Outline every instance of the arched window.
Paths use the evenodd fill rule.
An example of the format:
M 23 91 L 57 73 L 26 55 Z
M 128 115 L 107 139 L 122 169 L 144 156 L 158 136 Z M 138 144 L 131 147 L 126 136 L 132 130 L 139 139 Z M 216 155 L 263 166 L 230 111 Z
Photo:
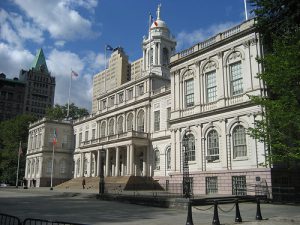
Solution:
M 140 132 L 144 132 L 144 111 L 142 110 L 140 110 L 138 114 L 137 121 L 138 125 L 138 129 L 136 129 Z
M 133 115 L 131 112 L 127 117 L 127 131 L 129 131 L 133 130 Z
M 208 103 L 215 101 L 217 98 L 217 89 L 216 74 L 216 70 L 214 70 L 209 72 L 208 72 L 205 74 L 206 78 L 206 98 Z
M 188 161 L 195 161 L 195 139 L 193 134 L 188 134 L 185 138 L 185 140 L 183 140 L 184 146 L 185 156 Z
M 232 133 L 233 149 L 233 157 L 234 159 L 238 157 L 242 157 L 247 156 L 246 136 L 245 128 L 241 125 L 239 125 L 234 128 Z
M 219 160 L 219 139 L 218 134 L 216 130 L 212 130 L 208 133 L 207 138 L 207 160 L 208 162 L 212 162 L 216 160 Z
M 109 123 L 109 135 L 113 135 L 114 133 L 114 119 L 111 119 Z
M 153 62 L 154 58 L 153 60 L 154 56 L 153 58 L 154 52 L 152 47 L 150 50 L 150 65 L 153 65 Z
M 239 61 L 234 63 L 233 63 L 229 65 L 229 71 L 231 82 L 231 93 L 234 97 L 234 95 L 242 94 L 243 92 L 243 81 L 242 70 L 241 61 Z
M 155 150 L 154 153 L 154 169 L 156 170 L 160 170 L 160 154 L 159 150 Z
M 60 161 L 59 168 L 60 174 L 65 174 L 66 172 L 66 162 L 64 159 Z
M 101 127 L 101 135 L 99 136 L 104 137 L 106 136 L 106 122 L 104 122 L 106 121 L 102 122 Z
M 169 146 L 166 151 L 166 169 L 169 170 L 171 169 L 171 149 Z
M 77 171 L 77 175 L 80 175 L 80 159 L 78 159 L 76 163 Z
M 169 64 L 169 52 L 167 48 L 163 48 L 163 65 L 165 66 Z
M 190 107 L 194 106 L 194 79 L 189 79 L 184 82 L 185 86 L 185 105 L 186 107 Z
M 118 132 L 119 134 L 124 132 L 123 129 L 123 116 L 120 116 L 118 119 Z

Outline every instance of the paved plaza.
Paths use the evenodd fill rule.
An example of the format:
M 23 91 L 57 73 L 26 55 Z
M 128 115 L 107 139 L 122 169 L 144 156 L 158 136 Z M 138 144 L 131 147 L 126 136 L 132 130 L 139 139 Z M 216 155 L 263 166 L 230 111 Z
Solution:
M 23 220 L 26 218 L 35 218 L 73 222 L 96 225 L 105 224 L 117 224 L 126 225 L 133 224 L 154 225 L 158 224 L 169 225 L 185 225 L 187 212 L 183 209 L 169 209 L 143 206 L 110 201 L 105 201 L 96 199 L 94 194 L 84 190 L 76 193 L 57 191 L 58 190 L 51 191 L 48 189 L 27 189 L 29 190 L 10 188 L 0 188 L 0 212 L 16 216 Z M 300 224 L 300 206 L 288 205 L 261 204 L 262 215 L 264 219 L 263 221 L 255 221 L 256 205 L 252 203 L 242 203 L 240 206 L 241 215 L 244 222 L 242 224 L 278 225 L 285 224 Z M 194 224 L 211 224 L 213 216 L 213 209 L 202 211 L 210 206 L 201 206 L 201 210 L 193 209 L 193 218 Z M 228 213 L 219 211 L 219 216 L 221 224 L 234 224 L 235 209 Z M 220 205 L 224 211 L 231 209 L 234 204 Z

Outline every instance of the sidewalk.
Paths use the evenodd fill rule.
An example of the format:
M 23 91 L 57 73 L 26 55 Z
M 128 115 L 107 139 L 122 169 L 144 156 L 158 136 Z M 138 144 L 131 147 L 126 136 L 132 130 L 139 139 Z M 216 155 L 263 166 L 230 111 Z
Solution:
M 17 188 L 0 188 L 0 212 L 16 216 L 22 219 L 29 218 L 38 218 L 42 219 L 66 221 L 95 225 L 141 225 L 154 225 L 158 224 L 171 225 L 182 225 L 186 223 L 187 213 L 187 209 L 177 209 L 150 207 L 117 202 L 113 201 L 106 201 L 95 199 L 96 193 L 90 190 L 67 190 L 55 190 L 51 191 L 47 188 L 15 189 Z M 240 213 L 245 225 L 291 225 L 300 224 L 300 206 L 292 205 L 261 204 L 261 212 L 264 220 L 260 221 L 255 221 L 256 208 L 256 204 L 252 203 L 240 203 Z M 192 208 L 194 225 L 211 225 L 213 217 L 213 209 L 200 211 Z M 234 224 L 235 211 L 234 209 L 229 212 L 223 212 L 219 210 L 219 215 L 220 223 L 228 225 Z M 233 204 L 220 205 L 224 211 L 228 211 L 232 208 Z M 209 206 L 200 206 L 205 210 Z

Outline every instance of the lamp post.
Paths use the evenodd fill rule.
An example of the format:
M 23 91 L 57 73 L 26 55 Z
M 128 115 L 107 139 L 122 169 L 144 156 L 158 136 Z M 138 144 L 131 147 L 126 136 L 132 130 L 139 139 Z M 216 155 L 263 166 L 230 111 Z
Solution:
M 100 168 L 100 174 L 99 189 L 99 193 L 102 197 L 103 196 L 105 188 L 104 175 L 104 162 L 105 152 L 106 151 L 102 150 L 100 152 L 100 159 L 101 163 Z
M 183 142 L 183 194 L 186 199 L 188 199 L 188 212 L 187 216 L 186 225 L 195 225 L 193 224 L 192 211 L 192 206 L 190 198 L 191 196 L 191 184 L 189 174 L 188 156 L 189 148 L 189 139 L 185 133 L 183 137 L 182 144 Z
M 189 168 L 188 161 L 189 141 L 188 136 L 187 138 L 186 132 L 183 137 L 183 172 L 183 194 L 185 198 L 190 198 L 191 194 L 190 185 Z

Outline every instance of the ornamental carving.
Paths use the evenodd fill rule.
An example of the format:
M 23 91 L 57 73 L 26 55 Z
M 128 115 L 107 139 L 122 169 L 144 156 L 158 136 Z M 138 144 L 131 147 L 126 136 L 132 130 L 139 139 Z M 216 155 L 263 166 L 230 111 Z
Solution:
M 217 66 L 216 62 L 212 61 L 209 61 L 205 66 L 203 72 L 214 70 L 218 69 L 217 68 Z
M 228 58 L 228 63 L 234 62 L 242 59 L 242 55 L 241 52 L 237 51 L 236 51 L 232 53 L 231 53 L 229 57 Z

